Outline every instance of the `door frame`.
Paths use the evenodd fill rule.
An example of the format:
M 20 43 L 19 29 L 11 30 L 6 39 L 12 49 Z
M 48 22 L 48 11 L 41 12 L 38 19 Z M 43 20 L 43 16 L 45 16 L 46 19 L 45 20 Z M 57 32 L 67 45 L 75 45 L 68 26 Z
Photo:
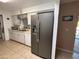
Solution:
M 2 35 L 2 40 L 5 40 L 5 36 L 4 27 L 3 16 L 4 15 L 0 14 L 1 19 L 2 17 L 1 21 L 2 29 L 1 27 L 2 31 L 1 37 Z

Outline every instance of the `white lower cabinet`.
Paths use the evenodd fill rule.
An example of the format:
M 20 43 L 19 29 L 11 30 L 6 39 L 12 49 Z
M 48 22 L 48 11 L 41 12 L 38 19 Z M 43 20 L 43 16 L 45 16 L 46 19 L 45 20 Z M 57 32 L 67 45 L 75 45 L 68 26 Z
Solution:
M 15 40 L 21 43 L 25 43 L 24 33 L 16 33 Z
M 25 44 L 29 46 L 31 46 L 31 33 L 28 31 L 23 32 L 21 31 L 14 30 L 10 30 L 10 39 L 11 39 L 18 42 Z
M 25 44 L 29 46 L 31 46 L 31 33 L 27 33 L 26 35 L 25 33 Z

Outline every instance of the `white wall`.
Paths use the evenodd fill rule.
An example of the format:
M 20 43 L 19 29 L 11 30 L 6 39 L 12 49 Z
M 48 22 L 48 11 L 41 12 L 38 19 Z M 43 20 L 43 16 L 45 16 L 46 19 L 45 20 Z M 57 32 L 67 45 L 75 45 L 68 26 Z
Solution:
M 5 36 L 5 40 L 9 40 L 9 35 L 8 28 L 11 28 L 11 20 L 12 19 L 8 20 L 5 18 L 10 18 L 11 16 L 9 12 L 10 11 L 3 10 L 1 7 L 0 10 L 0 15 L 3 15 L 3 19 L 4 29 L 5 34 L 4 32 Z
M 52 46 L 52 55 L 51 59 L 55 59 L 56 46 L 57 39 L 57 35 L 58 25 L 59 13 L 60 1 L 61 0 L 56 0 L 54 6 L 55 10 L 54 11 L 54 25 L 53 34 L 53 38 L 52 43 L 53 41 Z

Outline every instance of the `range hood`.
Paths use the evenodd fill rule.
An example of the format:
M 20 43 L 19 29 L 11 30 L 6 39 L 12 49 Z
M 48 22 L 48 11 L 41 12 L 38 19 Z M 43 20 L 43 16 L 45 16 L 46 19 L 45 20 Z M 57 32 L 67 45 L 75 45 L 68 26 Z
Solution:
M 17 16 L 19 20 L 22 20 L 27 19 L 27 14 L 21 14 Z

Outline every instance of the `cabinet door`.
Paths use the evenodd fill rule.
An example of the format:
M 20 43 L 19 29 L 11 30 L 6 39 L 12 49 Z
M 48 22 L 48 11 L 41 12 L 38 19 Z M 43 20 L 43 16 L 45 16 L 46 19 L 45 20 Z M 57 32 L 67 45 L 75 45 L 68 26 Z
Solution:
M 16 40 L 21 43 L 25 43 L 25 38 L 23 37 L 25 37 L 23 33 L 17 33 Z
M 12 40 L 18 41 L 17 40 L 17 36 L 16 32 L 13 31 L 12 34 Z
M 24 35 L 21 31 L 21 33 L 16 31 L 13 31 L 11 37 L 12 35 L 11 39 L 21 43 L 24 43 L 25 42 L 24 38 L 25 40 Z
M 26 33 L 25 36 L 25 44 L 29 46 L 31 46 L 31 34 L 30 33 Z
M 13 35 L 12 31 L 9 31 L 9 36 L 11 40 L 12 38 L 12 33 Z
M 15 35 L 14 31 L 11 31 L 10 34 L 10 39 L 15 40 L 15 39 L 16 33 Z

